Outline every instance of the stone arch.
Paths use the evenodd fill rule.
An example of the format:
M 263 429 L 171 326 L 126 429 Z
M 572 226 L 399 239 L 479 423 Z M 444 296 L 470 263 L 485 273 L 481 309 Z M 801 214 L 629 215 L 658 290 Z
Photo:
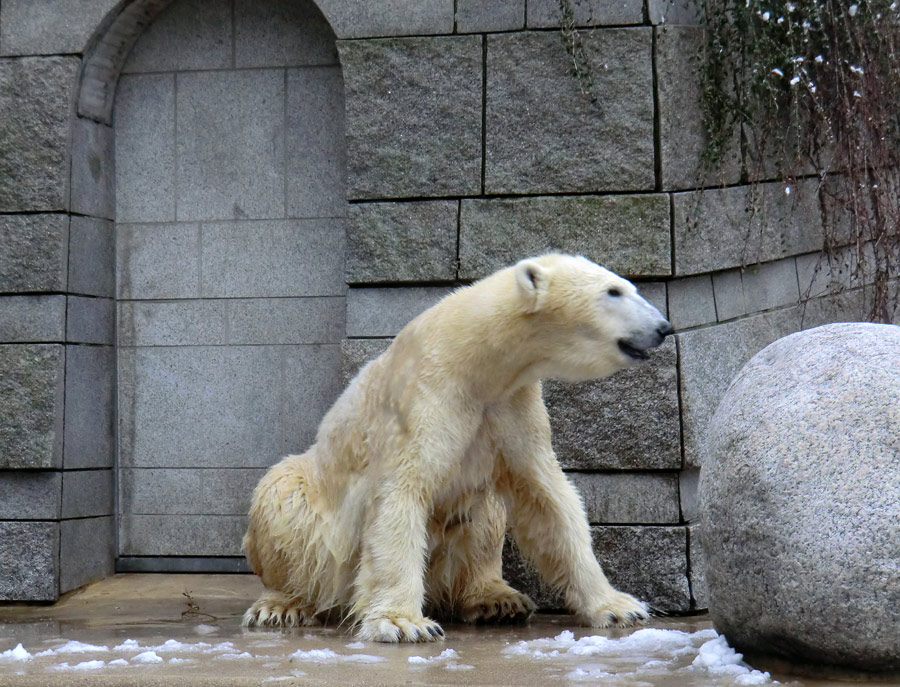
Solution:
M 340 389 L 340 342 L 344 336 L 344 220 L 346 209 L 342 84 L 333 31 L 313 0 L 136 0 L 119 4 L 107 17 L 84 58 L 76 104 L 71 187 L 89 186 L 105 175 L 117 198 L 94 199 L 104 210 L 72 208 L 76 212 L 114 220 L 117 324 L 115 360 L 118 402 L 117 464 L 119 469 L 118 569 L 196 569 L 197 561 L 173 561 L 172 557 L 232 557 L 207 563 L 210 571 L 236 565 L 248 493 L 266 466 L 283 454 L 305 450 L 320 417 Z M 172 42 L 181 29 L 201 43 L 217 29 L 210 7 L 230 26 L 231 40 L 218 47 L 228 58 L 212 64 L 206 55 L 192 63 L 189 50 Z M 186 14 L 178 8 L 191 7 L 207 25 L 184 27 Z M 160 140 L 168 134 L 171 159 L 160 160 Z M 170 114 L 173 127 L 169 134 L 160 132 Z

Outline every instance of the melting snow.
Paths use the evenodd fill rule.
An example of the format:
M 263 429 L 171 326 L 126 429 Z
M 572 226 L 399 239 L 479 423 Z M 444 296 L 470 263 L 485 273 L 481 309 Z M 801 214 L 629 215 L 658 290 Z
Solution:
M 40 656 L 50 655 L 54 653 L 61 654 L 71 654 L 95 652 L 108 652 L 110 647 L 99 645 L 95 645 L 84 643 L 75 640 L 71 640 L 56 649 L 51 649 L 35 655 Z
M 572 631 L 564 631 L 555 637 L 518 642 L 507 647 L 501 652 L 509 656 L 525 656 L 541 659 L 583 658 L 588 656 L 601 658 L 604 662 L 595 662 L 578 665 L 565 675 L 573 681 L 594 681 L 616 676 L 638 679 L 667 673 L 694 672 L 713 676 L 732 677 L 735 685 L 776 685 L 769 674 L 754 670 L 744 664 L 741 655 L 728 646 L 725 638 L 711 629 L 690 633 L 674 630 L 645 628 L 618 639 L 601 636 L 586 636 L 576 640 Z
M 374 663 L 386 661 L 388 659 L 382 657 L 364 654 L 339 654 L 330 649 L 325 649 L 299 650 L 290 655 L 289 660 L 301 662 L 322 663 L 354 662 L 363 663 Z
M 214 633 L 217 631 L 217 628 L 213 626 L 205 624 L 198 624 L 194 629 L 195 633 L 202 635 L 206 635 Z
M 132 661 L 138 663 L 162 663 L 164 659 L 158 655 L 155 651 L 150 650 L 138 654 L 132 658 Z
M 254 658 L 253 655 L 248 652 L 243 652 L 241 653 L 224 653 L 219 655 L 215 657 L 216 659 L 229 660 L 246 659 L 250 659 Z
M 123 643 L 118 645 L 113 648 L 113 650 L 118 652 L 123 651 L 140 651 L 140 646 L 138 642 L 132 639 L 126 639 Z
M 103 660 L 92 660 L 78 663 L 74 665 L 70 665 L 67 661 L 52 667 L 53 670 L 76 670 L 81 671 L 92 670 L 96 670 L 104 667 L 105 663 Z
M 130 663 L 125 659 L 119 658 L 113 660 L 108 663 L 108 666 L 126 666 Z
M 28 661 L 33 658 L 32 654 L 25 650 L 22 644 L 20 642 L 15 648 L 0 652 L 0 662 Z

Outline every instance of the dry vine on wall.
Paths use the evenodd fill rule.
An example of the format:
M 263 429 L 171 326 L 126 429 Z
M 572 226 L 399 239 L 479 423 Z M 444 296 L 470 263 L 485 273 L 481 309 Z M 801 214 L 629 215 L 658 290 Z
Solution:
M 709 140 L 704 161 L 713 166 L 720 162 L 737 129 L 742 142 L 745 180 L 754 185 L 771 173 L 788 187 L 801 177 L 817 178 L 817 199 L 821 210 L 824 259 L 834 275 L 849 255 L 850 284 L 867 284 L 864 318 L 888 323 L 898 312 L 900 261 L 900 46 L 900 2 L 893 0 L 699 0 L 708 35 L 701 58 L 702 106 Z

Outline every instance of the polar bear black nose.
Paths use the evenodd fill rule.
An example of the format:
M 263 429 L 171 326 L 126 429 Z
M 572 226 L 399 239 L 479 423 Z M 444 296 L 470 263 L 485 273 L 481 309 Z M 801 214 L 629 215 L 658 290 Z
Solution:
M 662 339 L 669 335 L 673 334 L 674 330 L 669 322 L 664 320 L 657 328 L 657 332 Z

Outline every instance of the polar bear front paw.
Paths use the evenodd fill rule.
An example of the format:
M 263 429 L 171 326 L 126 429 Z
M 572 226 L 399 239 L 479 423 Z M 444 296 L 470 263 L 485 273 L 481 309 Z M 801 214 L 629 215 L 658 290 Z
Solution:
M 362 620 L 356 633 L 358 638 L 364 641 L 371 641 L 392 643 L 405 642 L 429 642 L 440 641 L 444 639 L 445 633 L 439 624 L 427 618 L 422 617 L 414 618 L 409 618 L 394 616 L 384 616 Z
M 621 627 L 629 627 L 646 622 L 649 618 L 649 609 L 647 604 L 625 593 L 616 591 L 607 598 L 596 608 L 586 613 L 579 613 L 578 618 L 585 625 L 598 628 Z

